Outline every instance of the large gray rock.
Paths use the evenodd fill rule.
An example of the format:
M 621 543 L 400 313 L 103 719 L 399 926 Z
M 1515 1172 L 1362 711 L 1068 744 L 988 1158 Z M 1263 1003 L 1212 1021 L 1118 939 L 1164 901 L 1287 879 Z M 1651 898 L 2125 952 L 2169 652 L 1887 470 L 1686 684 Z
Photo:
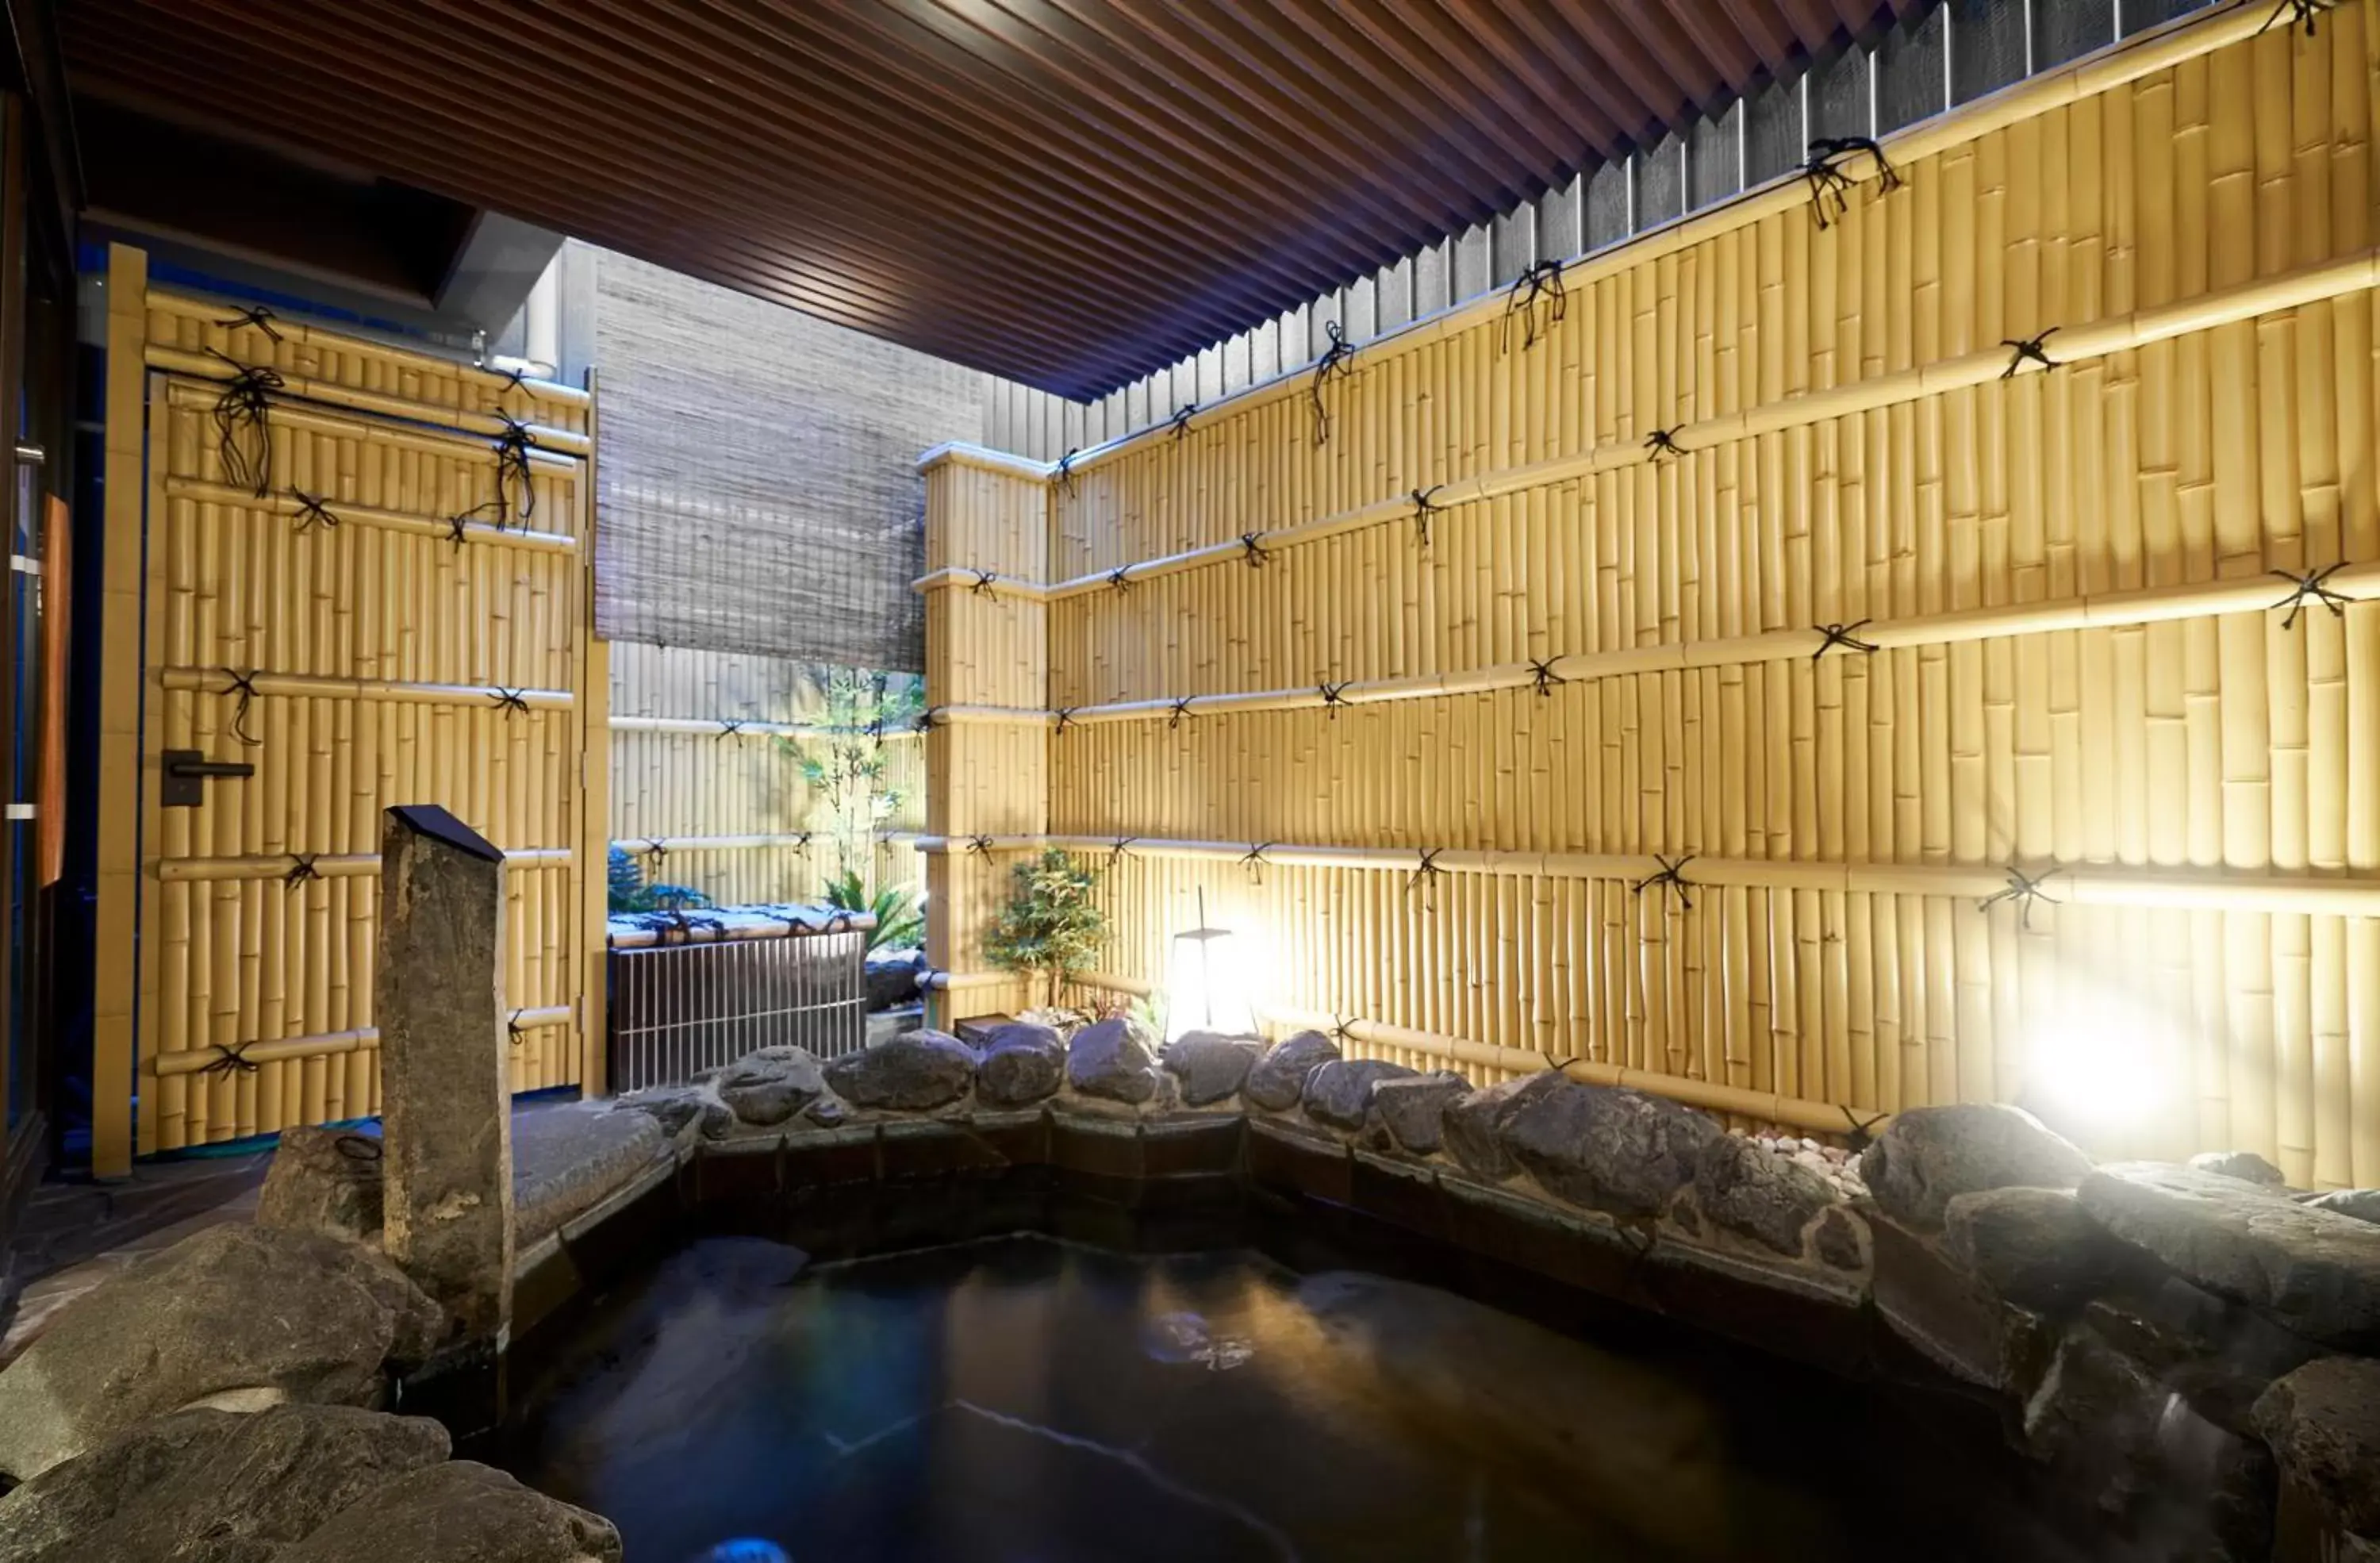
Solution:
M 2106 1230 L 2082 1211 L 2074 1194 L 2058 1190 L 2010 1187 L 1957 1195 L 1945 1206 L 1943 1245 L 1952 1258 L 2004 1300 L 2036 1311 L 2061 1312 L 2079 1306 L 2103 1287 L 2117 1268 L 2119 1250 Z
M 1274 1046 L 1252 1067 L 1241 1090 L 1245 1100 L 1269 1111 L 1285 1111 L 1299 1105 L 1309 1074 L 1323 1064 L 1340 1059 L 1342 1053 L 1336 1042 L 1321 1032 L 1305 1031 L 1295 1034 Z
M 865 957 L 864 984 L 868 1010 L 874 1012 L 914 1003 L 920 996 L 920 983 L 929 967 L 923 951 L 915 948 L 872 951 Z
M 2150 1277 L 2131 1277 L 2085 1305 L 2082 1317 L 2098 1335 L 2121 1350 L 2209 1419 L 2235 1433 L 2253 1434 L 2252 1407 L 2273 1382 L 2325 1352 L 2323 1347 L 2286 1329 L 2248 1305 L 2218 1296 L 2176 1275 L 2156 1270 Z
M 644 1088 L 623 1095 L 612 1105 L 613 1112 L 642 1113 L 654 1119 L 667 1137 L 674 1138 L 703 1117 L 707 1109 L 718 1106 L 702 1088 L 686 1084 Z
M 273 1563 L 620 1563 L 624 1550 L 616 1530 L 601 1517 L 537 1493 L 492 1468 L 468 1461 L 452 1461 L 417 1472 L 378 1487 L 273 1559 Z
M 1692 1178 L 1704 1146 L 1724 1132 L 1709 1118 L 1686 1107 L 1631 1090 L 1565 1084 L 1537 1096 L 1508 1119 L 1501 1136 L 1505 1150 L 1548 1191 L 1572 1204 L 1629 1217 L 1656 1217 Z
M 503 853 L 442 807 L 421 805 L 383 809 L 374 993 L 384 1147 L 384 1247 L 389 1258 L 448 1311 L 458 1346 L 492 1346 L 509 1332 L 516 1253 L 510 1145 L 511 1086 L 504 974 L 506 908 Z
M 1749 1138 L 1720 1133 L 1705 1142 L 1694 1164 L 1694 1202 L 1703 1215 L 1721 1228 L 1753 1239 L 1781 1254 L 1800 1258 L 1803 1250 L 1803 1233 L 1810 1222 L 1838 1201 L 1831 1183 L 1809 1168 L 1769 1151 Z
M 2297 1335 L 2347 1351 L 2380 1348 L 2380 1227 L 2297 1202 L 2232 1178 L 2155 1163 L 2126 1163 L 2097 1169 L 2082 1181 L 2082 1207 L 2115 1235 L 2150 1254 L 2176 1272 L 2211 1291 L 2254 1307 Z
M 309 1126 L 283 1130 L 260 1193 L 255 1219 L 260 1226 L 318 1233 L 379 1246 L 383 1224 L 383 1148 L 379 1137 L 352 1131 Z
M 1065 1043 L 1053 1029 L 1034 1023 L 1013 1023 L 993 1028 L 983 1048 L 975 1085 L 979 1102 L 995 1107 L 1018 1107 L 1038 1102 L 1057 1093 L 1062 1082 L 1066 1057 Z
M 1924 1230 L 1938 1230 L 1949 1200 L 1960 1194 L 2013 1185 L 2072 1190 L 2090 1169 L 2089 1157 L 2020 1109 L 2001 1105 L 1972 1104 L 1913 1109 L 1900 1113 L 1862 1157 L 1861 1175 L 1879 1208 L 1892 1218 Z
M 1549 1069 L 1482 1088 L 1447 1104 L 1442 1116 L 1441 1129 L 1445 1148 L 1465 1170 L 1483 1180 L 1499 1183 L 1518 1174 L 1520 1166 L 1503 1147 L 1502 1133 L 1509 1119 L 1536 1097 L 1569 1084 L 1558 1071 Z
M 713 1085 L 720 1100 L 742 1123 L 768 1128 L 785 1122 L 825 1093 L 825 1076 L 820 1061 L 806 1049 L 791 1046 L 764 1048 L 735 1062 L 720 1073 Z
M 1320 1065 L 1307 1077 L 1302 1099 L 1305 1114 L 1314 1121 L 1342 1130 L 1356 1131 L 1365 1125 L 1374 1084 L 1387 1081 L 1415 1077 L 1415 1070 L 1379 1060 L 1335 1060 Z
M 905 1110 L 928 1110 L 949 1105 L 965 1097 L 973 1083 L 978 1062 L 975 1052 L 954 1036 L 932 1029 L 922 1029 L 829 1062 L 824 1072 L 828 1086 L 844 1101 L 855 1107 Z
M 1442 1117 L 1448 1106 L 1471 1093 L 1470 1082 L 1458 1072 L 1441 1071 L 1415 1076 L 1379 1080 L 1373 1085 L 1366 1127 L 1366 1136 L 1376 1146 L 1397 1149 L 1417 1157 L 1435 1154 L 1443 1143 Z
M 1099 1022 L 1078 1031 L 1068 1045 L 1067 1079 L 1074 1090 L 1083 1095 L 1134 1105 L 1147 1103 L 1157 1096 L 1160 1084 L 1152 1049 L 1145 1034 L 1129 1020 L 1119 1017 Z
M 1229 1099 L 1240 1091 L 1262 1049 L 1260 1040 L 1191 1030 L 1165 1046 L 1160 1056 L 1163 1067 L 1178 1078 L 1184 1104 L 1201 1108 Z
M 2286 1186 L 2286 1175 L 2270 1161 L 2254 1152 L 2237 1150 L 2222 1152 L 2204 1152 L 2192 1157 L 2188 1164 L 2192 1169 L 2231 1177 L 2261 1186 L 2277 1189 Z
M 516 1244 L 524 1248 L 543 1239 L 650 1168 L 662 1155 L 667 1143 L 659 1122 L 650 1114 L 611 1112 L 596 1103 L 545 1106 L 518 1116 L 514 1130 L 514 1198 Z
M 421 1363 L 444 1331 L 443 1312 L 378 1252 L 322 1235 L 228 1223 L 209 1228 L 141 1262 L 69 1305 L 0 1376 L 0 1472 L 24 1481 L 143 1420 L 217 1399 L 249 1411 L 278 1400 L 370 1406 L 381 1399 L 388 1371 Z
M 140 1424 L 75 1459 L 53 1467 L 0 1502 L 0 1556 L 18 1563 L 261 1563 L 381 1484 L 447 1459 L 449 1436 L 437 1422 L 344 1407 L 285 1405 L 251 1414 L 212 1410 L 191 1411 Z
M 2255 1425 L 2295 1485 L 2318 1500 L 2336 1526 L 2368 1538 L 2380 1539 L 2380 1361 L 2333 1356 L 2308 1363 L 2270 1386 L 2252 1410 Z
M 2380 1190 L 2370 1189 L 2333 1190 L 2304 1202 L 2308 1206 L 2380 1225 Z

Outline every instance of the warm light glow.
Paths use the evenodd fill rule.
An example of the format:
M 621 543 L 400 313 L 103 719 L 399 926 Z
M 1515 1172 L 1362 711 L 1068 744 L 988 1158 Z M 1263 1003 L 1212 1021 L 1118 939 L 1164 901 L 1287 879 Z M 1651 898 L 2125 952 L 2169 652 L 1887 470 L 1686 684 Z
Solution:
M 1245 951 L 1231 930 L 1203 927 L 1177 933 L 1171 941 L 1166 981 L 1168 1041 L 1196 1029 L 1231 1035 L 1253 1035 L 1255 1028 Z
M 2175 1061 L 2187 1056 L 2187 1042 L 2169 1017 L 2121 993 L 2098 985 L 2069 970 L 2064 989 L 2048 1016 L 2031 1029 L 2023 1102 L 2048 1121 L 2114 1130 L 2134 1128 L 2149 1121 L 2170 1101 L 2176 1090 Z

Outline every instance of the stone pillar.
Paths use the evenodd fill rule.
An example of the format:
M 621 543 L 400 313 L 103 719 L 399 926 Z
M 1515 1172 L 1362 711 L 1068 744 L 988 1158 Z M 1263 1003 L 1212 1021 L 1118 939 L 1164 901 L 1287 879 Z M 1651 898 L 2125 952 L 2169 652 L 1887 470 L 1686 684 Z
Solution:
M 946 444 L 920 459 L 926 480 L 926 563 L 928 570 L 959 572 L 927 592 L 926 697 L 930 708 L 967 712 L 928 732 L 928 832 L 950 843 L 928 862 L 928 960 L 954 980 L 947 990 L 929 995 L 929 1023 L 947 1029 L 962 1017 L 1014 1012 L 1041 1000 L 1030 985 L 989 967 L 981 956 L 981 937 L 1006 901 L 1019 849 L 970 853 L 965 844 L 975 836 L 1006 837 L 1046 833 L 1052 730 L 1049 721 L 1047 606 L 1037 598 L 1000 590 L 1002 580 L 1038 582 L 1050 576 L 1052 484 L 1047 465 L 972 447 Z M 977 571 L 995 576 L 979 592 Z M 995 711 L 1033 712 L 1033 716 L 1000 717 Z
M 376 990 L 384 1126 L 385 1249 L 391 1258 L 452 1315 L 455 1347 L 504 1347 L 510 1318 L 514 1241 L 504 966 L 504 870 L 502 851 L 435 805 L 390 807 L 384 813 Z

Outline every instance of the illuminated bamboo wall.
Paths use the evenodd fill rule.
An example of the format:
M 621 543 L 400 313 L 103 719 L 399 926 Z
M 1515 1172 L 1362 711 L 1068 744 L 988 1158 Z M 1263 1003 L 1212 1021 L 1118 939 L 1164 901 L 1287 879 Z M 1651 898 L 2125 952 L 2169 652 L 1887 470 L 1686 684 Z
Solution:
M 1137 839 L 1111 871 L 1118 973 L 1151 979 L 1196 887 L 1272 953 L 1278 1005 L 1666 1077 L 1776 1093 L 1812 1111 L 1875 1112 L 1957 1098 L 2033 1100 L 2078 1048 L 2115 1031 L 2140 1049 L 2110 1089 L 2150 1104 L 2136 1123 L 2074 1123 L 2103 1152 L 2254 1148 L 2310 1185 L 2380 1181 L 2380 523 L 2374 482 L 2372 4 L 2325 11 L 2313 38 L 2244 7 L 2164 30 L 1888 139 L 1897 188 L 1860 156 L 1846 209 L 1820 226 L 1802 181 L 1768 188 L 1578 262 L 1525 321 L 1494 298 L 1369 344 L 1318 394 L 1306 373 L 1043 472 L 1047 564 L 1014 535 L 1034 479 L 947 456 L 929 466 L 929 699 L 952 709 L 934 769 L 946 874 L 994 883 L 1003 854 L 961 850 L 974 833 Z M 1043 692 L 982 672 L 1026 624 L 1048 648 Z M 2356 605 L 2277 611 L 2297 576 L 2345 563 L 2325 585 Z M 1034 752 L 999 772 L 958 761 L 999 743 Z M 1286 865 L 1297 847 L 1351 849 L 1352 859 Z M 950 951 L 961 994 L 978 983 L 964 942 Z
M 818 901 L 825 878 L 841 868 L 828 801 L 806 782 L 798 760 L 803 750 L 826 757 L 831 738 L 815 729 L 826 720 L 818 690 L 800 663 L 787 659 L 619 642 L 612 644 L 612 838 L 652 880 L 696 888 L 721 904 Z M 871 886 L 923 887 L 923 866 L 907 839 L 923 825 L 926 790 L 921 736 L 908 730 L 888 733 L 878 750 L 886 767 L 880 788 L 899 794 L 899 806 L 876 827 L 892 837 L 868 842 L 864 858 L 851 864 Z
M 535 384 L 148 285 L 140 253 L 119 246 L 111 255 L 105 636 L 94 1166 L 121 1172 L 132 1156 L 373 1113 L 380 1100 L 372 1001 L 382 808 L 401 803 L 442 803 L 507 852 L 506 987 L 513 1085 L 521 1091 L 577 1083 L 588 1067 L 586 1036 L 601 1035 L 600 880 L 580 871 L 599 838 L 601 787 L 582 791 L 580 756 L 604 705 L 589 637 L 586 465 L 592 453 L 593 404 L 586 393 Z M 164 750 L 253 766 L 253 775 L 208 781 L 198 807 L 161 806 Z M 233 381 L 263 373 L 258 418 L 225 413 Z M 509 481 L 497 451 L 509 418 L 531 430 Z

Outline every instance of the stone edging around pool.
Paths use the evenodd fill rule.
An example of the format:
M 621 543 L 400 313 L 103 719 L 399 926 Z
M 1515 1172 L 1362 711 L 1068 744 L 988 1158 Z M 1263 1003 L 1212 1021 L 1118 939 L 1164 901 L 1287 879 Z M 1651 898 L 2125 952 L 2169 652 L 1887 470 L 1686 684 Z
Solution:
M 1475 1091 L 1462 1077 L 1343 1058 L 1330 1037 L 1308 1031 L 1274 1045 L 1195 1033 L 1160 1050 L 1125 1021 L 1110 1020 L 1063 1040 L 1041 1026 L 1012 1024 L 966 1041 L 919 1031 L 823 1064 L 796 1049 L 763 1049 L 690 1085 L 637 1094 L 617 1106 L 656 1116 L 686 1157 L 681 1199 L 771 1198 L 833 1185 L 944 1181 L 1032 1166 L 1117 1204 L 1161 1208 L 1171 1188 L 1220 1176 L 1357 1212 L 1463 1250 L 1853 1376 L 1896 1373 L 1914 1351 L 1937 1374 L 2001 1408 L 2010 1442 L 2057 1481 L 2125 1510 L 2110 1522 L 2144 1524 L 2182 1494 L 2198 1512 L 2207 1557 L 2380 1557 L 2380 1192 L 2293 1194 L 2272 1167 L 2248 1153 L 2102 1166 L 2017 1109 L 1967 1105 L 1906 1110 L 1850 1167 L 1734 1133 L 1694 1109 L 1624 1089 L 1579 1084 L 1552 1071 Z

